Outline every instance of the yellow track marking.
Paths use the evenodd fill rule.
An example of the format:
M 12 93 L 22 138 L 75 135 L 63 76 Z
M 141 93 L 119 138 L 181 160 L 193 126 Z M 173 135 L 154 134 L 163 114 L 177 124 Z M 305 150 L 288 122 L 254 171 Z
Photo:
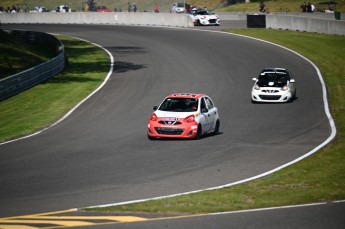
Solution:
M 107 220 L 111 221 L 128 222 L 143 221 L 148 219 L 146 218 L 131 216 L 37 216 L 33 219 L 46 220 L 61 220 L 59 219 L 66 220 Z M 22 219 L 29 219 L 34 217 L 31 216 L 23 216 L 19 218 Z M 1 223 L 1 219 L 0 221 Z
M 22 225 L 0 225 L 0 229 L 38 229 L 40 228 L 28 226 Z
M 21 216 L 15 216 L 3 218 L 0 218 L 0 222 L 4 220 L 11 219 L 15 219 L 19 218 L 28 217 L 34 218 L 38 216 L 51 215 L 56 214 L 60 214 L 72 212 L 76 212 L 78 210 L 73 209 L 67 210 L 51 212 L 36 214 Z
M 94 225 L 95 223 L 88 222 L 84 221 L 73 221 L 55 220 L 43 220 L 27 219 L 23 220 L 17 219 L 19 220 L 13 219 L 9 220 L 4 220 L 0 221 L 2 223 L 10 223 L 29 224 L 49 224 L 65 226 L 85 226 Z M 0 227 L 1 229 L 1 224 Z
M 58 214 L 64 214 L 72 212 L 76 212 L 77 210 L 72 209 L 70 210 L 60 211 L 44 213 L 28 215 L 3 218 L 0 218 L 0 229 L 38 229 L 43 227 L 39 227 L 31 226 L 37 224 L 44 225 L 46 224 L 59 226 L 66 227 L 83 226 L 87 226 L 99 224 L 98 220 L 117 222 L 121 223 L 143 221 L 148 220 L 147 218 L 132 216 L 81 216 L 61 215 Z M 26 224 L 24 225 L 15 225 L 17 224 Z M 42 228 L 47 228 L 46 226 Z M 96 222 L 89 222 L 94 221 Z

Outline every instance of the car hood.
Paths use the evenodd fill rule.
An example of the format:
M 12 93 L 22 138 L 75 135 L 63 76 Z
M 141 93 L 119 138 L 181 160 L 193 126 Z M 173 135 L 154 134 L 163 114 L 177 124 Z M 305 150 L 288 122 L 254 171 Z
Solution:
M 159 117 L 164 118 L 162 117 L 169 118 L 182 118 L 182 119 L 187 117 L 193 114 L 196 114 L 196 112 L 172 112 L 156 110 L 154 113 Z
M 218 19 L 218 16 L 216 15 L 194 15 L 196 16 L 192 15 L 190 16 L 200 18 L 214 19 Z
M 278 82 L 264 81 L 258 81 L 257 84 L 260 87 L 282 87 L 287 85 L 287 82 L 283 82 L 279 81 Z

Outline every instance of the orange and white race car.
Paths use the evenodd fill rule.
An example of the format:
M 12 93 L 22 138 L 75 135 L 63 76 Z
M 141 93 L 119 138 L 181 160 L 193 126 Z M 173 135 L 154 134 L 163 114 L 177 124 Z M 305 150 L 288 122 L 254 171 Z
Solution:
M 148 122 L 148 130 L 147 134 L 149 139 L 153 140 L 157 138 L 182 138 L 199 139 L 202 135 L 210 133 L 219 134 L 220 122 L 218 111 L 210 97 L 204 94 L 184 93 L 175 93 L 167 96 L 160 105 L 159 107 L 155 106 L 152 114 Z

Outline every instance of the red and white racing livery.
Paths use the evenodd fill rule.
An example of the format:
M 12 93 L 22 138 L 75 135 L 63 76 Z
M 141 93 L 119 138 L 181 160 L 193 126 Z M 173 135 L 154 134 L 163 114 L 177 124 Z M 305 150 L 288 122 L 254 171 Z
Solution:
M 184 138 L 199 139 L 202 135 L 210 133 L 216 134 L 219 133 L 220 121 L 218 111 L 210 97 L 205 94 L 185 93 L 175 93 L 167 96 L 160 105 L 159 107 L 155 106 L 152 114 L 148 122 L 148 130 L 147 132 L 148 138 L 152 140 L 158 138 Z

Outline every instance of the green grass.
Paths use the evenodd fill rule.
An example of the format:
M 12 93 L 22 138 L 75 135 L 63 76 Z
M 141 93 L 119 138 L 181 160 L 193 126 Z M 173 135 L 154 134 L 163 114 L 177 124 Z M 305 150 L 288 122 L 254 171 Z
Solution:
M 295 0 L 273 0 L 269 1 L 264 1 L 266 8 L 268 12 L 301 12 L 301 7 L 300 9 L 301 4 L 305 1 Z M 218 11 L 227 12 L 258 12 L 259 10 L 259 5 L 261 1 L 262 0 L 253 0 L 249 3 L 238 4 L 223 8 Z M 345 1 L 335 1 L 338 3 L 335 8 L 336 11 L 341 12 L 345 12 Z M 325 1 L 316 1 L 318 2 L 309 1 L 314 3 L 315 7 L 321 10 L 323 10 L 328 9 L 328 5 L 321 5 L 317 3 L 319 2 L 327 2 Z
M 109 70 L 109 56 L 101 49 L 89 43 L 75 39 L 62 36 L 57 37 L 64 43 L 66 53 L 69 59 L 69 65 L 63 72 L 49 80 L 30 89 L 8 99 L 0 102 L 0 142 L 2 142 L 32 133 L 48 126 L 60 118 L 80 101 L 101 84 Z
M 299 0 L 271 0 L 269 1 L 264 1 L 266 5 L 270 12 L 282 12 L 280 11 L 301 12 L 300 5 L 304 2 Z M 152 12 L 155 3 L 159 3 L 161 7 L 161 10 L 167 12 L 170 8 L 173 2 L 179 2 L 175 0 L 141 0 L 139 1 L 129 1 L 131 2 L 135 2 L 138 7 L 138 11 L 151 10 Z M 222 11 L 235 12 L 258 12 L 260 0 L 251 0 L 251 3 L 244 3 L 238 4 L 222 9 Z M 31 9 L 36 6 L 44 6 L 50 9 L 54 9 L 58 5 L 62 5 L 66 4 L 65 0 L 25 0 L 27 6 Z M 126 12 L 129 0 L 95 0 L 94 2 L 100 5 L 104 5 L 113 10 L 116 8 L 121 9 Z M 186 2 L 195 6 L 200 7 L 206 7 L 210 9 L 213 9 L 218 6 L 227 1 L 224 0 L 187 0 Z M 73 10 L 78 11 L 82 11 L 82 3 L 87 1 L 71 0 L 67 2 Z M 20 6 L 23 1 L 19 1 L 14 4 L 13 0 L 1 0 L 0 6 L 7 8 L 17 4 Z M 339 0 L 341 1 L 337 1 L 336 10 L 340 12 L 345 12 L 345 1 Z M 326 7 L 323 5 L 318 5 L 314 2 L 318 8 Z M 317 1 L 320 2 L 325 2 L 323 1 Z
M 302 54 L 314 62 L 320 69 L 328 86 L 331 109 L 337 125 L 338 137 L 328 146 L 312 156 L 292 166 L 264 178 L 244 184 L 222 189 L 160 200 L 120 206 L 109 208 L 97 209 L 103 211 L 137 211 L 167 213 L 185 213 L 189 214 L 198 213 L 226 211 L 276 206 L 345 199 L 345 156 L 344 139 L 345 127 L 344 114 L 345 98 L 344 94 L 345 78 L 345 71 L 343 63 L 345 56 L 345 36 L 340 36 L 298 32 L 260 29 L 246 29 L 242 30 L 230 30 L 233 32 L 260 38 L 288 47 Z M 102 50 L 88 43 L 65 37 L 59 37 L 65 45 L 70 64 L 65 71 L 47 82 L 4 101 L 0 102 L 0 141 L 26 135 L 47 126 L 59 118 L 100 84 L 103 80 L 109 68 L 109 60 L 107 54 Z M 89 58 L 92 54 L 93 58 Z
M 171 8 L 172 4 L 180 1 L 172 0 L 140 0 L 136 1 L 120 0 L 96 0 L 93 1 L 99 5 L 104 5 L 113 11 L 115 8 L 120 9 L 127 12 L 128 2 L 134 2 L 137 6 L 139 11 L 153 11 L 155 5 L 157 2 L 160 6 L 162 11 L 168 12 Z M 81 11 L 83 5 L 87 0 L 80 1 L 78 0 L 72 0 L 68 1 L 62 0 L 39 0 L 41 1 L 33 0 L 26 0 L 27 6 L 31 9 L 36 6 L 44 6 L 51 10 L 55 8 L 58 5 L 65 5 L 66 3 L 70 6 L 72 10 L 77 11 Z M 224 2 L 223 0 L 189 0 L 191 1 L 186 1 L 187 3 L 201 7 L 207 7 L 211 9 L 220 4 Z M 6 8 L 16 4 L 13 3 L 13 0 L 1 0 L 0 5 Z M 20 7 L 22 1 L 18 1 Z
M 52 58 L 56 53 L 52 51 L 49 47 L 45 47 L 40 45 L 26 44 L 15 39 L 4 31 L 0 30 L 0 79 L 7 77 L 16 73 L 30 68 L 46 61 Z
M 239 185 L 221 189 L 176 197 L 105 208 L 87 209 L 89 211 L 111 211 L 116 212 L 123 211 L 161 213 L 178 213 L 191 214 L 217 212 L 259 208 L 339 200 L 345 200 L 345 149 L 344 136 L 345 130 L 344 113 L 345 99 L 344 93 L 345 85 L 345 71 L 343 62 L 345 58 L 345 37 L 341 36 L 285 31 L 278 31 L 262 29 L 245 29 L 243 30 L 228 30 L 231 32 L 259 38 L 283 45 L 302 54 L 311 60 L 320 68 L 328 87 L 331 107 L 337 126 L 338 136 L 332 143 L 315 154 L 300 162 L 261 179 Z

